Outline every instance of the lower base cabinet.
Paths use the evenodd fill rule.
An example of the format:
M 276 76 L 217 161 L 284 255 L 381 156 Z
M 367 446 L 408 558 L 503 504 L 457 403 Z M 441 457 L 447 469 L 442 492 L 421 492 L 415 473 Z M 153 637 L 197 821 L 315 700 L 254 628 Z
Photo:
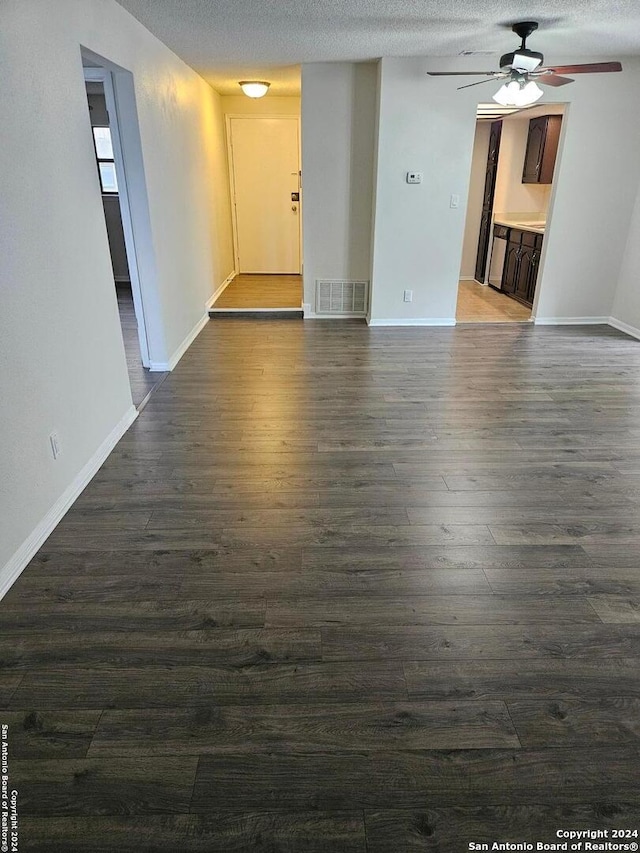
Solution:
M 543 235 L 533 232 L 510 229 L 507 245 L 501 288 L 503 292 L 524 303 L 531 306 L 534 300 Z

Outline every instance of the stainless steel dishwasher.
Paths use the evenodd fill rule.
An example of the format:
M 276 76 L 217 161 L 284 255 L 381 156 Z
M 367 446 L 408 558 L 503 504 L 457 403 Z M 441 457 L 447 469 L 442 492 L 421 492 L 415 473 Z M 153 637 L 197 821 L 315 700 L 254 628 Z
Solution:
M 502 281 L 504 264 L 505 260 L 510 229 L 506 226 L 502 225 L 494 224 L 492 247 L 489 271 L 488 284 L 497 289 L 502 289 Z

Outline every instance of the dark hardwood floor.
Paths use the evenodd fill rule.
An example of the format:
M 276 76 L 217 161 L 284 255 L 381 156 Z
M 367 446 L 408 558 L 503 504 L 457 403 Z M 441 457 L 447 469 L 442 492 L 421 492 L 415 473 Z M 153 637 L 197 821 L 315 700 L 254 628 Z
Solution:
M 116 852 L 458 853 L 472 842 L 557 841 L 557 829 L 638 829 L 640 797 L 640 343 L 607 327 L 538 328 L 523 326 L 373 330 L 358 322 L 210 322 L 0 605 L 0 721 L 9 725 L 11 786 L 19 791 L 21 851 Z
M 135 406 L 139 407 L 145 402 L 156 387 L 163 381 L 167 374 L 160 372 L 152 372 L 143 366 L 141 359 L 137 322 L 135 313 L 132 293 L 130 284 L 117 282 L 116 287 L 119 313 L 132 397 Z

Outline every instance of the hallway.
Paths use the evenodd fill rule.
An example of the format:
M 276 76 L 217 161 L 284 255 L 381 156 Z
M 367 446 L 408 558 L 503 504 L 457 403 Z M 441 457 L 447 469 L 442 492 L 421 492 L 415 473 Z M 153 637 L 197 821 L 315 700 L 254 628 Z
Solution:
M 1 716 L 10 726 L 11 783 L 17 789 L 24 850 L 54 853 L 261 851 L 372 853 L 467 850 L 469 842 L 514 839 L 554 841 L 557 828 L 634 828 L 640 808 L 640 634 L 638 624 L 640 520 L 639 343 L 609 327 L 373 329 L 361 324 L 238 321 L 208 324 L 0 605 Z

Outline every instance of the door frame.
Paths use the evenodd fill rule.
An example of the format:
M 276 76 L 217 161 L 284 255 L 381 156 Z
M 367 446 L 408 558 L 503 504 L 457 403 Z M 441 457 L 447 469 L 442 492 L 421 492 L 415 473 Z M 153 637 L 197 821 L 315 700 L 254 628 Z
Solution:
M 127 175 L 120 131 L 119 114 L 112 73 L 107 67 L 83 67 L 85 82 L 99 82 L 103 85 L 113 148 L 116 176 L 118 184 L 118 192 L 126 253 L 133 298 L 142 365 L 146 368 L 152 367 L 149 351 L 149 344 L 145 318 L 144 306 L 130 203 L 130 198 L 127 182 Z
M 232 119 L 249 119 L 253 120 L 280 119 L 295 120 L 297 129 L 298 151 L 298 190 L 300 198 L 298 205 L 298 234 L 300 269 L 297 274 L 301 276 L 303 263 L 302 250 L 302 190 L 301 167 L 301 116 L 292 114 L 275 114 L 227 113 L 225 117 L 226 145 L 227 149 L 227 161 L 229 176 L 232 230 L 234 250 L 235 268 L 240 271 L 240 263 L 236 205 L 236 198 L 231 123 Z

